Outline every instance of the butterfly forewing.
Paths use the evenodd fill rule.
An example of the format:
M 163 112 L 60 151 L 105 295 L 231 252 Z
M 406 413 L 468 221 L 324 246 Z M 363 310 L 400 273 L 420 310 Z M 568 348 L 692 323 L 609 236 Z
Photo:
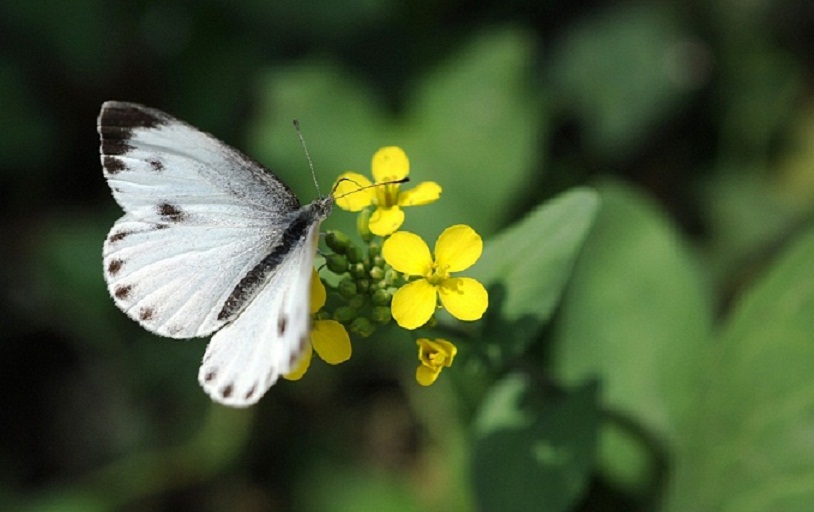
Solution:
M 291 190 L 258 163 L 215 138 L 160 111 L 132 103 L 105 102 L 98 119 L 103 170 L 114 197 L 127 213 L 115 223 L 103 245 L 104 273 L 112 298 L 123 311 L 153 333 L 179 338 L 202 336 L 214 333 L 199 373 L 200 383 L 213 399 L 230 406 L 245 406 L 256 402 L 279 377 L 293 367 L 308 342 L 310 281 L 319 224 L 331 212 L 332 198 L 322 198 L 302 208 Z

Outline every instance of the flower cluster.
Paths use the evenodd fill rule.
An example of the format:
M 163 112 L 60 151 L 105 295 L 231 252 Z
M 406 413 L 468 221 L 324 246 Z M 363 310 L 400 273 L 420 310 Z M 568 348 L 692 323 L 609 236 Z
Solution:
M 372 160 L 373 182 L 361 174 L 349 171 L 339 176 L 334 186 L 335 204 L 342 209 L 359 213 L 357 227 L 364 244 L 361 248 L 342 233 L 333 230 L 326 235 L 326 244 L 332 252 L 326 255 L 325 269 L 339 277 L 332 291 L 337 303 L 325 308 L 327 291 L 316 273 L 312 283 L 312 314 L 314 318 L 310 344 L 321 358 L 332 365 L 342 362 L 351 356 L 350 332 L 361 337 L 368 337 L 392 319 L 402 328 L 412 331 L 433 323 L 435 312 L 442 307 L 458 320 L 471 321 L 480 319 L 488 306 L 488 292 L 476 279 L 451 275 L 469 268 L 479 259 L 483 248 L 482 238 L 468 225 L 455 225 L 444 230 L 435 242 L 434 251 L 417 235 L 407 231 L 399 231 L 405 220 L 404 207 L 430 204 L 440 198 L 442 190 L 436 182 L 423 182 L 408 190 L 401 190 L 400 185 L 409 174 L 409 161 L 402 148 L 391 146 L 378 150 Z M 418 338 L 417 342 L 419 365 L 416 372 L 417 383 L 427 386 L 435 382 L 443 368 L 451 366 L 458 349 L 453 343 L 444 339 Z M 309 350 L 297 369 L 285 377 L 291 380 L 300 379 L 309 366 L 313 351 Z

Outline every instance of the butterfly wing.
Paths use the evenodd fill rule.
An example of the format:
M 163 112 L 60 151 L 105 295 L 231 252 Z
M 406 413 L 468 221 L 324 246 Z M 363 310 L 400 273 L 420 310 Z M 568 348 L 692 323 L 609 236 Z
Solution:
M 221 315 L 223 305 L 241 279 L 279 243 L 292 215 L 300 207 L 296 197 L 288 187 L 253 160 L 211 136 L 160 111 L 132 103 L 105 102 L 98 119 L 104 174 L 116 200 L 127 213 L 114 224 L 104 244 L 104 273 L 110 293 L 119 308 L 147 329 L 161 335 L 182 338 L 208 335 L 232 319 L 239 309 L 226 316 Z
M 199 383 L 214 401 L 234 407 L 245 407 L 257 402 L 280 376 L 292 370 L 309 342 L 310 320 L 309 294 L 318 235 L 320 218 L 315 218 L 302 238 L 284 257 L 259 293 L 234 320 L 215 334 L 208 345 L 199 373 Z

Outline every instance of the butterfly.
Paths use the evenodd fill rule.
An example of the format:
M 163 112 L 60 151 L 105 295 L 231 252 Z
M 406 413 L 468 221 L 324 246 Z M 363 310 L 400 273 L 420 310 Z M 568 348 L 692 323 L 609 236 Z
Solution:
M 110 101 L 103 103 L 97 122 L 103 173 L 115 199 L 125 212 L 114 224 L 103 244 L 103 270 L 110 295 L 121 310 L 151 333 L 174 338 L 211 337 L 198 374 L 199 383 L 214 402 L 241 408 L 256 403 L 280 376 L 294 369 L 310 340 L 310 287 L 321 222 L 332 212 L 333 196 L 321 197 L 302 207 L 290 188 L 260 164 L 216 138 L 161 111 L 133 103 Z

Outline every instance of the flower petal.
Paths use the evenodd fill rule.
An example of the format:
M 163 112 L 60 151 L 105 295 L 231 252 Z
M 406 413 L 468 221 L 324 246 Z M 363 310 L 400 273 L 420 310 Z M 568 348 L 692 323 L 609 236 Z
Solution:
M 350 338 L 344 326 L 340 323 L 334 320 L 318 320 L 314 324 L 310 337 L 314 349 L 320 357 L 326 362 L 333 365 L 341 363 L 348 360 L 351 356 L 352 351 Z
M 424 386 L 429 386 L 435 382 L 441 371 L 443 367 L 432 368 L 424 365 L 419 365 L 416 371 L 416 379 L 418 383 Z
M 370 187 L 372 184 L 368 178 L 358 173 L 350 172 L 346 172 L 339 176 L 335 182 L 332 194 L 334 196 L 336 205 L 345 210 L 356 212 L 372 204 L 376 196 L 375 188 L 360 189 L 364 187 Z
M 423 325 L 429 320 L 436 308 L 436 289 L 424 279 L 409 283 L 397 290 L 392 299 L 391 306 L 391 312 L 393 317 L 400 326 L 406 329 L 415 329 Z
M 416 341 L 419 348 L 418 358 L 422 363 L 428 366 L 443 366 L 450 367 L 457 352 L 457 347 L 452 343 L 447 340 L 439 338 L 433 341 L 426 338 L 421 338 Z
M 397 271 L 409 275 L 424 276 L 428 274 L 433 264 L 431 255 L 428 246 L 419 236 L 409 232 L 401 231 L 393 234 L 385 241 L 382 247 L 382 255 L 387 263 Z
M 477 261 L 482 253 L 483 245 L 481 237 L 470 227 L 466 225 L 455 225 L 446 229 L 439 237 L 435 246 L 435 260 L 438 267 L 445 268 L 449 272 L 456 272 L 467 269 Z
M 310 293 L 310 313 L 314 314 L 320 310 L 325 304 L 327 295 L 325 287 L 320 278 L 315 268 L 312 274 Z
M 444 281 L 441 285 L 438 290 L 442 304 L 453 316 L 461 320 L 470 321 L 477 320 L 481 318 L 488 306 L 488 293 L 481 283 L 473 278 L 451 278 Z
M 415 187 L 409 190 L 400 193 L 398 197 L 398 204 L 401 206 L 408 206 L 423 205 L 431 203 L 439 199 L 442 189 L 436 182 L 422 182 Z
M 378 236 L 386 236 L 397 230 L 403 223 L 405 215 L 403 211 L 397 206 L 387 208 L 377 208 L 371 216 L 368 225 L 371 232 Z
M 310 365 L 313 350 L 310 343 L 308 343 L 306 348 L 297 365 L 292 371 L 282 376 L 287 380 L 294 381 L 300 380 L 306 372 Z
M 409 174 L 409 161 L 405 153 L 400 147 L 394 146 L 388 146 L 380 149 L 375 153 L 372 159 L 372 173 L 377 184 L 380 183 L 399 180 L 405 177 Z

